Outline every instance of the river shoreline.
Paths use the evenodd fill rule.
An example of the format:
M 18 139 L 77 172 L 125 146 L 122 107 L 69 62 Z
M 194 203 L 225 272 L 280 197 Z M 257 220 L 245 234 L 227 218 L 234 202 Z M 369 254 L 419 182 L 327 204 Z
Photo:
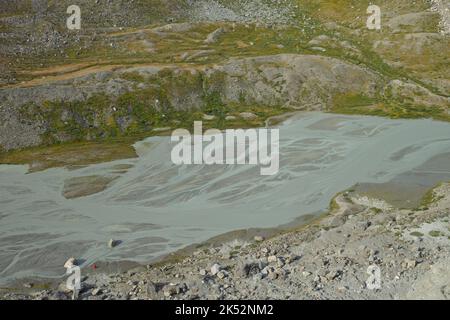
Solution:
M 249 241 L 231 240 L 213 245 L 205 245 L 185 254 L 180 254 L 174 259 L 165 259 L 158 263 L 120 271 L 106 273 L 101 269 L 84 274 L 79 299 L 95 300 L 124 299 L 347 299 L 450 299 L 450 279 L 447 270 L 450 257 L 450 228 L 447 234 L 436 235 L 436 231 L 423 232 L 432 228 L 449 228 L 450 204 L 450 184 L 444 184 L 434 189 L 435 201 L 415 210 L 389 208 L 382 200 L 372 199 L 371 207 L 361 203 L 367 200 L 351 191 L 338 194 L 335 198 L 330 213 L 299 228 L 265 238 L 259 234 Z M 71 299 L 71 293 L 65 289 L 65 282 L 44 290 L 37 284 L 32 286 L 0 291 L 0 295 L 5 299 Z M 365 280 L 369 277 L 365 270 L 373 264 L 382 270 L 382 288 L 375 290 L 369 289 Z
M 220 236 L 208 237 L 208 241 L 194 241 L 192 245 L 184 246 L 183 250 L 175 250 L 175 253 L 159 255 L 150 260 L 149 258 L 145 261 L 152 262 L 149 267 L 148 263 L 139 264 L 139 263 L 127 261 L 127 259 L 115 258 L 113 262 L 106 262 L 102 263 L 101 254 L 97 256 L 98 258 L 90 260 L 83 264 L 83 276 L 88 277 L 84 280 L 95 279 L 101 275 L 109 277 L 126 272 L 131 272 L 137 265 L 141 273 L 143 269 L 147 269 L 160 268 L 165 269 L 167 265 L 178 264 L 180 260 L 187 259 L 198 256 L 198 250 L 210 251 L 213 248 L 220 248 L 224 246 L 230 246 L 230 242 L 235 244 L 230 247 L 230 252 L 238 251 L 242 248 L 249 246 L 255 245 L 255 237 L 267 239 L 276 239 L 281 237 L 300 233 L 295 230 L 301 228 L 309 229 L 316 225 L 322 225 L 322 220 L 326 221 L 331 215 L 326 215 L 320 219 L 311 219 L 311 216 L 301 216 L 300 219 L 307 219 L 306 223 L 300 220 L 290 219 L 291 223 L 286 224 L 278 228 L 271 228 L 267 229 L 261 228 L 257 229 L 245 228 L 231 228 L 239 231 L 219 232 Z M 341 130 L 340 134 L 348 140 L 349 135 L 345 134 L 348 130 L 351 136 L 364 134 L 370 136 L 384 133 L 378 122 L 382 120 L 372 118 L 345 116 L 321 115 L 314 119 L 317 115 L 311 114 L 301 114 L 301 121 L 308 121 L 301 125 L 310 130 L 314 130 L 322 132 L 328 130 L 332 130 L 332 132 L 339 132 L 339 128 L 345 128 L 346 132 Z M 38 289 L 44 288 L 53 292 L 64 292 L 60 287 L 60 280 L 50 281 L 37 281 L 32 277 L 28 277 L 5 289 L 7 291 L 16 290 L 20 293 L 24 289 L 31 289 L 34 293 Z M 402 211 L 407 210 L 414 212 L 415 208 L 405 209 L 395 209 L 389 206 L 377 208 L 381 200 L 370 200 L 374 197 L 368 197 L 363 194 L 358 194 L 358 188 L 351 188 L 350 193 L 355 193 L 355 198 L 364 199 L 359 205 L 369 207 L 366 209 L 371 209 L 376 208 L 378 210 L 389 212 L 389 214 L 394 210 Z M 416 145 L 414 148 L 405 146 L 399 147 L 394 146 L 390 150 L 386 148 L 386 157 L 390 155 L 390 158 L 394 161 L 402 160 L 404 158 L 420 149 Z M 441 170 L 440 176 L 444 181 L 446 176 L 441 173 L 449 171 L 447 167 L 442 165 L 442 161 L 431 161 L 431 166 L 424 166 L 421 160 L 421 155 L 420 159 L 416 159 L 417 163 L 421 165 L 421 176 L 416 177 L 412 180 L 399 180 L 405 182 L 419 182 L 423 180 L 423 172 L 438 168 L 442 169 Z M 138 154 L 144 151 L 143 155 L 146 153 L 154 153 L 151 148 L 148 148 L 148 141 L 140 142 L 137 148 Z M 395 124 L 398 128 L 402 123 L 409 124 L 412 122 L 399 122 L 391 121 L 386 124 L 384 120 L 382 124 L 386 129 Z M 295 120 L 288 119 L 287 124 L 288 128 L 294 129 Z M 406 190 L 406 186 L 399 189 L 406 194 L 402 197 L 412 199 L 410 195 Z M 137 177 L 140 177 L 142 172 L 146 172 L 146 167 L 142 167 L 140 170 L 136 170 Z M 80 169 L 79 170 L 89 172 L 89 170 L 97 172 L 97 167 Z M 113 195 L 116 191 L 107 189 L 107 194 L 103 195 L 99 193 L 98 197 L 108 196 L 108 192 Z M 312 139 L 306 139 L 307 136 L 300 135 L 305 139 L 301 141 L 310 143 L 315 141 Z M 216 256 L 209 254 L 205 254 L 204 258 L 212 260 Z M 445 160 L 448 156 L 443 153 L 436 153 Z M 429 123 L 423 123 L 419 120 L 414 123 L 424 125 L 428 127 Z M 446 144 L 439 147 L 442 152 L 446 150 Z M 434 141 L 438 143 L 445 143 L 433 136 Z M 78 170 L 69 173 L 71 175 L 79 175 Z M 48 180 L 44 172 L 41 181 Z M 336 204 L 332 201 L 331 209 L 335 210 Z M 55 181 L 56 175 L 52 175 L 50 180 Z M 54 171 L 53 174 L 61 174 L 62 171 Z M 333 195 L 327 197 L 323 195 L 320 197 L 330 199 Z M 136 180 L 132 176 L 131 179 L 127 184 Z M 427 184 L 434 180 L 427 178 Z M 442 128 L 437 131 L 441 135 L 441 131 L 446 129 Z M 96 199 L 96 195 L 86 198 Z M 312 211 L 298 212 L 297 217 L 302 213 Z M 116 168 L 118 165 L 114 163 L 112 168 Z M 123 246 L 119 245 L 117 249 L 121 250 Z M 429 159 L 428 153 L 424 159 Z M 296 136 L 291 133 L 289 137 Z M 84 202 L 86 197 L 81 197 Z M 77 256 L 83 258 L 83 254 Z M 396 130 L 397 134 L 402 131 Z M 430 147 L 427 143 L 423 145 Z M 92 269 L 94 263 L 96 268 Z M 377 166 L 375 170 L 380 170 Z M 111 253 L 118 252 L 113 250 Z M 362 121 L 369 121 L 369 125 L 368 123 Z M 364 147 L 369 149 L 369 146 Z M 422 211 L 427 211 L 423 208 Z M 125 241 L 126 246 L 128 241 Z M 149 225 L 148 227 L 155 227 Z
M 197 250 L 207 250 L 212 247 L 216 247 L 226 243 L 237 241 L 246 243 L 253 242 L 255 238 L 260 238 L 268 239 L 299 230 L 312 224 L 316 223 L 330 214 L 328 211 L 322 213 L 308 214 L 300 216 L 289 223 L 274 227 L 268 228 L 260 228 L 240 229 L 220 234 L 202 242 L 190 244 L 185 247 L 170 253 L 155 258 L 145 263 L 122 260 L 110 262 L 100 260 L 90 265 L 82 267 L 83 276 L 90 276 L 98 273 L 108 275 L 119 273 L 125 273 L 131 270 L 143 270 L 150 266 L 155 267 L 163 267 L 168 264 L 175 263 L 194 254 Z M 52 278 L 34 277 L 28 277 L 12 281 L 0 287 L 0 297 L 2 292 L 11 292 L 20 293 L 30 291 L 26 289 L 40 289 L 57 290 L 66 276 Z

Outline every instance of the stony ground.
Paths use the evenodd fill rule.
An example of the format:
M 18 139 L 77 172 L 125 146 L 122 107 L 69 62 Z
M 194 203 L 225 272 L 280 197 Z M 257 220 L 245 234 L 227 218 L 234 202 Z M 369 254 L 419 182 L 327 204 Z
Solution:
M 120 299 L 179 299 L 183 300 L 200 299 L 450 299 L 450 184 L 444 184 L 436 188 L 428 197 L 426 204 L 416 210 L 404 210 L 393 208 L 383 201 L 360 196 L 351 191 L 340 194 L 333 200 L 331 213 L 319 221 L 296 230 L 267 239 L 259 236 L 248 242 L 236 240 L 217 246 L 207 246 L 177 261 L 169 261 L 137 268 L 124 273 L 106 274 L 98 271 L 83 277 L 82 286 L 78 299 L 97 300 Z M 56 288 L 49 290 L 33 289 L 33 284 L 27 283 L 16 291 L 3 292 L 2 299 L 71 299 L 71 293 L 65 288 L 65 280 Z M 369 266 L 380 268 L 381 288 L 373 289 L 374 282 L 370 282 Z

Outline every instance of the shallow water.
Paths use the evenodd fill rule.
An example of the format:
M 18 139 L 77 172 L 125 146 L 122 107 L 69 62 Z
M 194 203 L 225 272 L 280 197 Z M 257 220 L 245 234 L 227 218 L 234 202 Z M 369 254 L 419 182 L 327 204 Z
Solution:
M 425 194 L 439 182 L 450 181 L 450 153 L 443 153 L 433 157 L 414 169 L 401 174 L 389 181 L 384 183 L 366 183 L 360 184 L 354 189 L 360 194 L 383 199 L 392 205 L 399 208 L 416 208 L 421 205 L 422 199 Z
M 449 173 L 447 168 L 440 168 L 438 163 L 446 163 L 450 150 L 450 124 L 428 120 L 391 120 L 375 117 L 347 116 L 317 113 L 307 113 L 288 120 L 280 128 L 280 172 L 274 176 L 261 176 L 258 166 L 205 166 L 201 165 L 175 166 L 170 161 L 171 142 L 168 137 L 154 137 L 135 144 L 140 158 L 94 165 L 76 170 L 54 169 L 26 175 L 26 166 L 0 166 L 0 284 L 22 277 L 58 277 L 64 274 L 63 263 L 72 256 L 82 259 L 86 266 L 95 261 L 110 261 L 127 260 L 139 262 L 148 262 L 157 257 L 193 243 L 204 241 L 211 237 L 233 230 L 254 227 L 272 227 L 290 222 L 302 215 L 325 210 L 336 193 L 359 183 L 385 183 L 406 174 L 437 157 L 434 170 L 438 170 L 443 177 Z M 65 179 L 91 175 L 118 176 L 110 187 L 101 193 L 77 199 L 68 200 L 61 196 Z M 421 175 L 409 175 L 408 186 L 421 185 Z M 121 240 L 121 245 L 113 249 L 106 247 L 110 238 Z M 116 171 L 119 164 L 132 164 L 132 168 L 127 171 Z

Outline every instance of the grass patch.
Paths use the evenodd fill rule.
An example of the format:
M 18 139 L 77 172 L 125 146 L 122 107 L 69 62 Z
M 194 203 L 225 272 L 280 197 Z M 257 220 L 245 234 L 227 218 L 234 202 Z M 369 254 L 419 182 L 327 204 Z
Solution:
M 340 196 L 341 193 L 337 194 L 330 202 L 329 210 L 330 212 L 334 212 L 340 209 L 340 207 L 336 200 L 338 196 Z
M 113 140 L 106 142 L 90 142 L 70 143 L 44 147 L 29 148 L 25 150 L 19 150 L 0 154 L 0 163 L 5 164 L 28 164 L 30 167 L 30 172 L 34 172 L 54 167 L 66 167 L 81 166 L 111 161 L 118 159 L 133 158 L 137 157 L 134 149 L 130 143 L 132 139 L 128 138 L 124 140 L 118 141 Z
M 427 192 L 422 198 L 420 207 L 426 208 L 430 207 L 430 206 L 445 197 L 443 196 L 441 196 L 437 197 L 435 193 L 435 189 L 443 185 L 440 183 L 438 184 Z
M 431 237 L 440 237 L 445 235 L 440 231 L 434 230 L 432 231 L 430 231 L 429 234 Z
M 419 119 L 428 118 L 443 121 L 450 121 L 450 115 L 442 108 L 434 106 L 426 106 L 416 105 L 406 102 L 401 102 L 389 100 L 388 98 L 371 98 L 358 94 L 344 94 L 335 97 L 330 112 L 353 115 L 365 115 L 387 117 L 393 119 Z
M 419 237 L 423 237 L 424 235 L 423 233 L 416 231 L 412 232 L 409 234 L 412 236 Z
M 333 107 L 342 111 L 348 110 L 350 111 L 355 108 L 368 106 L 373 104 L 377 102 L 376 99 L 357 93 L 349 93 L 345 94 L 339 94 L 335 96 L 333 100 Z

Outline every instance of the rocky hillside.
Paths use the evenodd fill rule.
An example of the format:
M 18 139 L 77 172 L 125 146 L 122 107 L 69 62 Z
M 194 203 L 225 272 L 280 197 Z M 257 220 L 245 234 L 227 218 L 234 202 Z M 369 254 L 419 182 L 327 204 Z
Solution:
M 129 1 L 116 0 L 78 1 L 82 11 L 82 29 L 77 31 L 66 30 L 67 7 L 71 1 L 7 1 L 0 16 L 0 150 L 7 151 L 29 147 L 74 141 L 105 141 L 112 138 L 155 133 L 162 128 L 189 127 L 193 119 L 202 119 L 205 114 L 216 118 L 209 124 L 215 127 L 261 125 L 267 117 L 294 109 L 315 110 L 378 115 L 394 117 L 430 117 L 448 121 L 450 101 L 448 13 L 448 1 L 379 1 L 383 14 L 383 27 L 381 31 L 368 31 L 365 25 L 369 1 L 298 0 L 170 1 L 149 0 Z M 256 114 L 258 121 L 230 120 L 242 111 L 250 111 Z

